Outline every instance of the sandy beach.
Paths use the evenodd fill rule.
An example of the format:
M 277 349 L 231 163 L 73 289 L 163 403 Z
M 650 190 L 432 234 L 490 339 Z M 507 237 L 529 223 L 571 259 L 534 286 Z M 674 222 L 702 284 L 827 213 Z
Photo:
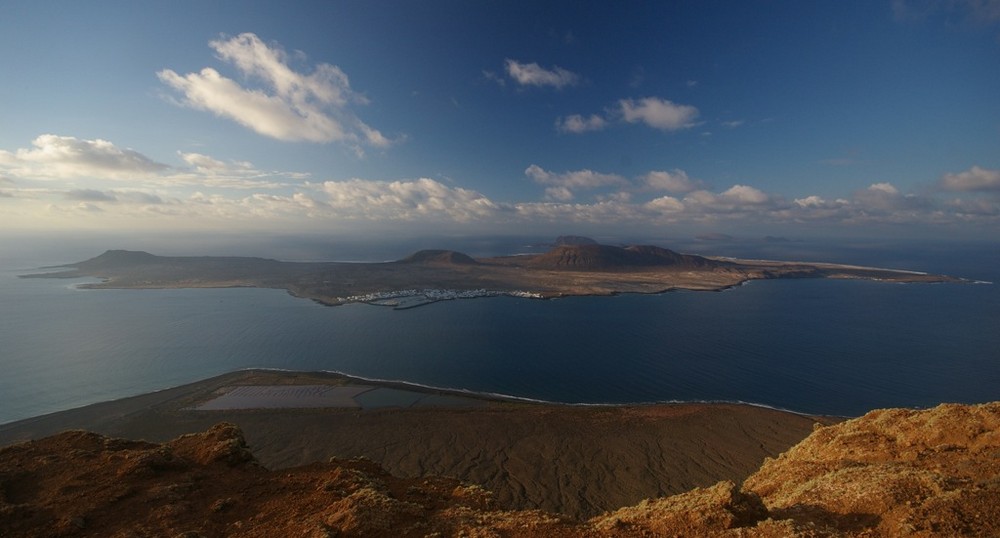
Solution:
M 29 419 L 0 426 L 0 446 L 43 437 L 69 429 L 84 429 L 112 436 L 163 442 L 182 434 L 202 431 L 219 422 L 231 422 L 243 429 L 253 454 L 269 469 L 285 468 L 335 458 L 368 457 L 398 476 L 443 475 L 478 484 L 492 491 L 500 503 L 511 508 L 539 508 L 583 518 L 648 498 L 674 494 L 726 480 L 740 481 L 758 468 L 766 457 L 773 457 L 805 438 L 817 423 L 836 423 L 838 418 L 805 416 L 777 410 L 739 404 L 674 404 L 631 406 L 568 406 L 511 401 L 390 383 L 378 383 L 332 374 L 248 370 L 227 374 L 179 387 Z

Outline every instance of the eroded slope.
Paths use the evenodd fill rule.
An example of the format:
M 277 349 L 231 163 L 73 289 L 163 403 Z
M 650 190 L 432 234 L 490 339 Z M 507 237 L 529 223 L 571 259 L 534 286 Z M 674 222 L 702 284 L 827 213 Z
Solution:
M 176 536 L 397 536 L 792 536 L 995 536 L 1000 534 L 1000 402 L 976 406 L 944 405 L 927 411 L 881 410 L 838 425 L 820 428 L 796 447 L 768 462 L 740 488 L 728 481 L 675 496 L 646 501 L 583 522 L 540 511 L 509 511 L 497 505 L 488 491 L 444 478 L 398 479 L 368 460 L 334 461 L 272 472 L 255 463 L 238 428 L 225 424 L 160 445 L 108 438 L 84 432 L 72 432 L 0 449 L 0 527 L 6 536 Z

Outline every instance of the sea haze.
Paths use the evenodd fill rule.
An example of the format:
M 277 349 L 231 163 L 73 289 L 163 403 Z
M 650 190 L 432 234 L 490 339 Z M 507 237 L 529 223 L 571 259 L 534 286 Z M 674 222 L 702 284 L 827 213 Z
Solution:
M 366 305 L 324 307 L 277 290 L 245 289 L 146 290 L 80 290 L 74 286 L 86 280 L 20 279 L 16 277 L 54 259 L 48 256 L 9 258 L 0 269 L 0 423 L 181 384 L 237 369 L 256 367 L 296 370 L 332 370 L 369 378 L 400 380 L 426 385 L 566 403 L 623 403 L 669 401 L 742 401 L 811 413 L 857 415 L 878 407 L 922 407 L 944 402 L 982 402 L 1000 399 L 1000 295 L 997 285 L 904 285 L 862 281 L 806 280 L 758 281 L 729 291 L 568 298 L 548 301 L 508 298 L 451 301 L 404 311 Z M 786 258 L 847 262 L 931 271 L 984 280 L 997 280 L 997 245 L 940 245 L 889 249 L 875 245 L 840 245 L 837 249 L 803 244 L 757 245 L 691 245 L 689 250 L 742 256 L 784 254 Z M 510 241 L 503 248 L 512 252 L 529 247 Z

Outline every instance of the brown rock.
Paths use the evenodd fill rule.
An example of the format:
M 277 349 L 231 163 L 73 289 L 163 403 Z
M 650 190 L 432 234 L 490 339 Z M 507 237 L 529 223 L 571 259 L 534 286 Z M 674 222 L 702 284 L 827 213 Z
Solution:
M 833 426 L 820 428 L 794 448 L 767 462 L 740 487 L 729 481 L 615 510 L 584 522 L 537 510 L 506 510 L 484 489 L 441 477 L 399 478 L 367 459 L 339 460 L 277 471 L 264 470 L 249 455 L 241 431 L 230 424 L 220 424 L 203 433 L 183 436 L 162 445 L 113 439 L 76 431 L 0 449 L 0 534 L 6 538 L 46 536 L 387 536 L 395 538 L 434 536 L 547 536 L 696 536 L 719 537 L 851 536 L 862 537 L 929 536 L 1000 536 L 1000 403 L 972 406 L 944 405 L 926 411 L 882 410 Z

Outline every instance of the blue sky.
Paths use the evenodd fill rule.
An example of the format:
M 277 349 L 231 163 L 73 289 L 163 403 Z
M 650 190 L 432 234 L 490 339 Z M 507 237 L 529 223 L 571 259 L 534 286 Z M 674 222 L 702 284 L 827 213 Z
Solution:
M 5 232 L 66 230 L 188 232 L 535 234 L 564 233 L 690 237 L 698 234 L 994 238 L 1000 233 L 1000 0 L 916 0 L 841 2 L 337 2 L 267 3 L 8 2 L 0 10 L 0 49 L 5 53 L 0 90 L 0 224 Z

